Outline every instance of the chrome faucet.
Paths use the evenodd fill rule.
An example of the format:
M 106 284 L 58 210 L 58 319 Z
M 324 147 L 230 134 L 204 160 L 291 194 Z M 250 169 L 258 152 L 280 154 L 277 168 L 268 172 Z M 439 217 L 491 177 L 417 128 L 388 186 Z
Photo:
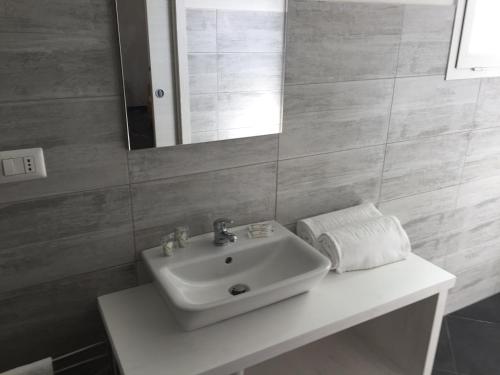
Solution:
M 213 221 L 214 237 L 214 244 L 217 246 L 223 246 L 229 243 L 233 243 L 237 241 L 237 236 L 229 232 L 227 226 L 233 224 L 233 220 L 224 218 L 220 218 Z

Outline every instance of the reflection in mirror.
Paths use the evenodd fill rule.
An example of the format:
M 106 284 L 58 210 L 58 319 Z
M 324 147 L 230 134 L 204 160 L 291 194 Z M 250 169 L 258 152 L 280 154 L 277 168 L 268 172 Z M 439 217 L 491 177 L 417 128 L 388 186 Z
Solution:
M 182 123 L 182 143 L 193 143 L 277 133 L 281 131 L 283 76 L 284 34 L 286 4 L 284 0 L 262 0 L 258 1 L 238 0 L 186 0 L 177 2 L 176 14 L 177 18 L 178 50 Z
M 176 121 L 174 103 L 175 99 L 173 77 L 170 14 L 170 6 L 166 0 L 116 0 L 116 5 L 121 57 L 125 105 L 130 149 L 169 146 L 176 144 L 176 132 L 175 125 Z
M 116 0 L 124 90 L 130 149 L 158 147 L 254 136 L 277 133 L 281 132 L 285 33 L 286 0 Z

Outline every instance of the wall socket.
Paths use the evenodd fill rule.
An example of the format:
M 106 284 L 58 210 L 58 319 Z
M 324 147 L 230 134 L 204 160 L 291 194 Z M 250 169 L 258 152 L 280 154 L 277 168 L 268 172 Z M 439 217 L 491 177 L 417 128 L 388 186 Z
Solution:
M 0 151 L 0 184 L 43 178 L 47 177 L 44 157 L 42 148 L 33 148 L 31 149 L 23 149 L 7 151 Z

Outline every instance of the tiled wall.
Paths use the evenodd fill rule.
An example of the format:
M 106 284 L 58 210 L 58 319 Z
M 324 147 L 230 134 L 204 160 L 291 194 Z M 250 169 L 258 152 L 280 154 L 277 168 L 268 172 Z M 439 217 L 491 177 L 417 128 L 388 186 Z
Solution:
M 157 243 L 160 235 L 178 224 L 189 223 L 194 234 L 209 231 L 214 218 L 227 215 L 241 224 L 276 217 L 281 223 L 293 225 L 298 218 L 353 205 L 363 200 L 377 201 L 384 212 L 399 215 L 409 233 L 416 252 L 458 275 L 458 284 L 450 298 L 449 310 L 457 308 L 500 290 L 500 79 L 443 82 L 453 14 L 453 7 L 388 5 L 290 0 L 289 5 L 288 40 L 284 134 L 162 149 L 127 152 L 121 100 L 117 44 L 112 0 L 0 0 L 0 149 L 42 146 L 46 153 L 48 179 L 0 187 L 0 370 L 47 355 L 57 355 L 95 341 L 103 335 L 94 299 L 98 295 L 138 284 L 138 252 Z

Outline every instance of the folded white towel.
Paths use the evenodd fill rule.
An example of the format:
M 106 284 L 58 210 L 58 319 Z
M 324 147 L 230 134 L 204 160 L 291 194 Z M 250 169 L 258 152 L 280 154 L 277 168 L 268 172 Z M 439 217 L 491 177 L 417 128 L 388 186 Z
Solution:
M 52 358 L 46 358 L 39 361 L 13 369 L 7 371 L 1 374 L 0 375 L 53 375 Z
M 411 251 L 411 246 L 407 235 L 397 218 L 393 216 L 383 216 L 372 219 L 360 223 L 344 226 L 327 232 L 321 235 L 318 240 L 321 252 L 331 260 L 333 269 L 340 273 L 347 271 L 366 269 L 372 268 L 406 259 Z
M 329 231 L 345 225 L 364 221 L 373 218 L 382 216 L 379 210 L 371 203 L 363 204 L 313 217 L 298 221 L 297 226 L 297 235 L 314 247 L 319 249 L 318 239 L 320 235 Z

